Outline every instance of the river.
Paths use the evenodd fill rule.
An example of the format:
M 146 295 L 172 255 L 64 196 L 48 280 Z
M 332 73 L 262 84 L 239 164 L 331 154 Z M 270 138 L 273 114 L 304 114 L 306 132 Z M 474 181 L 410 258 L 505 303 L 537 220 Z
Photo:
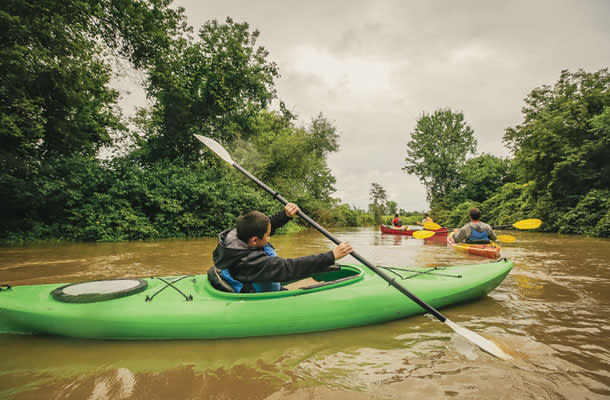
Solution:
M 105 341 L 36 336 L 0 335 L 0 398 L 25 399 L 359 399 L 455 398 L 464 399 L 606 399 L 610 398 L 610 240 L 541 233 L 507 231 L 518 240 L 503 246 L 501 254 L 516 264 L 504 282 L 486 298 L 441 310 L 452 320 L 496 342 L 514 357 L 505 362 L 486 354 L 437 321 L 424 315 L 377 325 L 309 334 L 226 340 L 148 341 Z M 0 283 L 15 285 L 70 282 L 106 278 L 164 276 L 203 273 L 211 264 L 216 238 L 113 243 L 74 243 L 0 248 Z M 483 258 L 457 253 L 440 241 L 423 241 L 401 236 L 383 234 L 372 228 L 333 229 L 333 235 L 350 242 L 361 255 L 379 265 L 408 266 L 445 266 L 488 262 Z M 316 231 L 311 230 L 271 238 L 280 256 L 292 257 L 330 250 L 334 245 Z M 348 256 L 342 261 L 357 262 Z

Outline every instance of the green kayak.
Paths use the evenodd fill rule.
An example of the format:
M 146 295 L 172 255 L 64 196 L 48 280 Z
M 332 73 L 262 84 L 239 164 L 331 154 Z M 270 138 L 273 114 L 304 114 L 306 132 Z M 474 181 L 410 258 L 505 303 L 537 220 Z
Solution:
M 300 333 L 327 330 L 384 322 L 423 313 L 423 309 L 364 266 L 343 264 L 341 270 L 313 275 L 317 283 L 291 290 L 267 293 L 241 294 L 222 292 L 211 286 L 205 274 L 182 277 L 94 281 L 69 285 L 53 284 L 21 286 L 12 287 L 5 285 L 0 289 L 0 334 L 46 334 L 95 339 L 172 339 L 241 337 Z M 499 285 L 514 265 L 505 259 L 494 263 L 435 268 L 394 268 L 386 270 L 396 275 L 402 285 L 432 306 L 438 308 L 483 297 Z

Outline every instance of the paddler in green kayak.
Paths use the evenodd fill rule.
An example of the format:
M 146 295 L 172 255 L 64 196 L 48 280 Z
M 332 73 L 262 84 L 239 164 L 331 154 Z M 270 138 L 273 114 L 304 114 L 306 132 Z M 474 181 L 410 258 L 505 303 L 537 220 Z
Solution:
M 453 234 L 453 238 L 456 243 L 464 242 L 470 244 L 488 244 L 498 239 L 491 226 L 481 221 L 480 222 L 481 212 L 477 207 L 469 209 L 470 222 L 466 224 L 457 232 Z
M 283 258 L 278 256 L 269 242 L 269 237 L 274 234 L 276 230 L 290 221 L 299 210 L 297 204 L 287 203 L 284 210 L 270 217 L 258 211 L 253 211 L 238 217 L 236 229 L 223 231 L 219 235 L 219 242 L 213 253 L 214 266 L 208 270 L 208 277 L 213 286 L 220 290 L 239 293 L 265 292 L 281 290 L 280 282 L 292 281 L 304 278 L 316 273 L 334 270 L 340 267 L 334 266 L 335 261 L 345 256 L 353 251 L 351 245 L 347 242 L 340 243 L 333 251 L 296 258 Z

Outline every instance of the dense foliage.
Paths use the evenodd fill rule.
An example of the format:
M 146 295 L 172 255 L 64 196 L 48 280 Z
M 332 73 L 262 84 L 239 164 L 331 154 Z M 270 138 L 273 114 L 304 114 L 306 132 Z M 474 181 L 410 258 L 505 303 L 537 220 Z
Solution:
M 592 73 L 581 71 L 574 73 L 563 71 L 554 86 L 545 85 L 532 91 L 526 99 L 526 105 L 523 109 L 524 120 L 522 124 L 506 130 L 504 141 L 513 150 L 517 182 L 531 182 L 537 199 L 531 211 L 547 221 L 546 229 L 569 233 L 583 233 L 595 235 L 608 236 L 607 222 L 610 217 L 609 197 L 610 185 L 610 163 L 607 158 L 610 153 L 610 76 L 607 69 Z
M 332 123 L 321 114 L 306 127 L 295 126 L 295 117 L 280 104 L 279 112 L 268 109 L 275 96 L 274 79 L 279 75 L 276 64 L 267 60 L 268 52 L 256 44 L 259 32 L 250 30 L 247 23 L 208 21 L 194 38 L 181 9 L 170 9 L 170 0 L 44 0 L 37 2 L 10 0 L 0 6 L 2 41 L 0 49 L 0 160 L 3 166 L 0 176 L 1 217 L 0 241 L 11 242 L 54 238 L 64 240 L 116 240 L 213 235 L 233 225 L 236 216 L 252 208 L 271 213 L 282 207 L 209 153 L 193 137 L 193 132 L 213 137 L 228 148 L 241 163 L 322 222 L 335 225 L 356 225 L 371 222 L 365 212 L 348 206 L 331 197 L 335 181 L 325 161 L 328 154 L 338 149 L 338 136 Z M 117 56 L 142 73 L 150 107 L 139 111 L 130 130 L 117 105 L 118 93 L 109 86 Z M 100 149 L 112 147 L 119 140 L 130 145 L 125 155 L 104 161 L 97 156 Z
M 524 218 L 540 218 L 544 220 L 543 230 L 609 237 L 610 233 L 610 163 L 607 158 L 610 153 L 610 76 L 606 69 L 590 73 L 581 70 L 574 73 L 563 71 L 554 86 L 545 85 L 532 91 L 525 100 L 522 124 L 507 129 L 503 140 L 514 153 L 514 159 L 505 160 L 489 155 L 482 155 L 468 160 L 456 171 L 454 187 L 442 196 L 433 196 L 431 203 L 435 220 L 449 226 L 459 226 L 468 221 L 468 209 L 473 206 L 481 207 L 484 219 L 493 224 L 508 224 Z M 445 163 L 432 161 L 440 168 Z M 423 180 L 424 184 L 431 185 L 430 181 Z

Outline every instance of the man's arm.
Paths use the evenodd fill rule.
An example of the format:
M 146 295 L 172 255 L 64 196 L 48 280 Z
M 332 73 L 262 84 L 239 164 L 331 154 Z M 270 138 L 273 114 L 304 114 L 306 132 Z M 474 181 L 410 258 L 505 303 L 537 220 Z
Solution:
M 487 231 L 489 239 L 494 241 L 497 240 L 497 236 L 492 228 L 488 224 L 487 229 Z
M 271 235 L 273 235 L 276 229 L 278 229 L 290 221 L 299 210 L 299 208 L 296 204 L 292 203 L 285 204 L 285 209 L 269 217 L 271 225 Z
M 453 235 L 453 238 L 456 243 L 460 243 L 465 241 L 470 238 L 471 232 L 470 226 L 467 223 L 467 225 L 461 228 L 458 232 Z
M 288 217 L 284 211 L 283 210 L 269 217 L 271 225 L 271 235 L 273 235 L 277 229 L 278 229 L 284 225 L 292 219 L 292 218 Z
M 244 282 L 284 282 L 303 278 L 311 275 L 315 273 L 327 271 L 329 267 L 333 265 L 335 261 L 334 253 L 330 250 L 329 252 L 295 258 L 283 258 L 278 256 L 270 257 L 261 252 L 261 256 L 247 260 L 243 263 L 235 268 L 231 268 L 230 272 L 234 279 Z

